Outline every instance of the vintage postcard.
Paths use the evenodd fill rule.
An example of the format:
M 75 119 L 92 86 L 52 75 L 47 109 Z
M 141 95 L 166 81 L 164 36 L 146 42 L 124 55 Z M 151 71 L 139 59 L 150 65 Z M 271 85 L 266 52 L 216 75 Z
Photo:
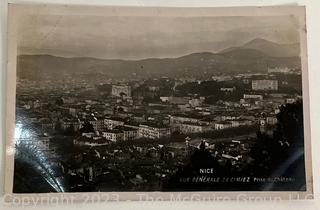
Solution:
M 125 7 L 19 4 L 10 4 L 8 22 L 7 117 L 6 190 L 8 197 L 62 195 L 80 200 L 88 198 L 98 200 L 122 200 L 179 199 L 192 200 L 192 196 L 197 195 L 199 199 L 214 199 L 220 196 L 232 199 L 251 197 L 264 197 L 286 199 L 308 199 L 313 198 L 309 114 L 305 8 L 297 6 L 260 7 L 198 8 Z

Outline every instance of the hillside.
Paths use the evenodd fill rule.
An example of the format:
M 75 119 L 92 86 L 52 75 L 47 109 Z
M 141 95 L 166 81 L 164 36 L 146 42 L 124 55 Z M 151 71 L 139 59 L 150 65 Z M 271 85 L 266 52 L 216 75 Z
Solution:
M 263 39 L 255 39 L 253 40 L 248 42 L 243 45 L 238 47 L 234 47 L 223 50 L 221 53 L 232 51 L 236 49 L 250 49 L 257 50 L 263 53 L 268 56 L 277 57 L 292 57 L 299 56 L 300 54 L 300 47 L 298 43 L 286 44 L 280 44 Z
M 286 56 L 289 51 L 284 53 L 283 56 L 271 56 L 262 51 L 271 51 L 277 49 L 271 44 L 270 46 L 263 41 L 254 40 L 241 47 L 236 47 L 228 49 L 218 53 L 205 52 L 195 53 L 176 58 L 152 58 L 140 60 L 101 59 L 81 57 L 67 58 L 48 55 L 19 55 L 17 59 L 17 72 L 19 78 L 26 78 L 36 80 L 46 77 L 54 77 L 58 79 L 66 75 L 92 74 L 90 75 L 102 74 L 108 77 L 131 77 L 134 75 L 137 77 L 145 77 L 163 76 L 176 77 L 207 74 L 222 73 L 245 72 L 266 72 L 268 67 L 285 66 L 296 68 L 300 68 L 300 58 L 297 56 Z M 264 48 L 262 49 L 254 49 L 252 48 Z M 282 52 L 277 51 L 279 55 Z

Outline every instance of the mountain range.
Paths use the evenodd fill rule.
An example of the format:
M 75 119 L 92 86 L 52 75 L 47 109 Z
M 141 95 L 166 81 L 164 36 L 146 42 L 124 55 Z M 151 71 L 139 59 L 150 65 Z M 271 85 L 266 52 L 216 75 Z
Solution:
M 252 49 L 261 51 L 263 53 L 268 56 L 281 57 L 290 57 L 299 56 L 300 52 L 300 48 L 299 43 L 285 44 L 280 44 L 262 39 L 255 39 L 239 47 L 234 47 L 228 48 L 220 52 L 222 53 L 231 51 L 239 49 Z
M 262 39 L 255 39 L 241 46 L 233 47 L 226 49 L 216 53 L 208 52 L 204 52 L 194 53 L 180 57 L 174 58 L 151 58 L 139 60 L 103 59 L 84 57 L 78 57 L 68 58 L 49 55 L 19 55 L 17 58 L 17 74 L 19 78 L 25 78 L 35 80 L 51 77 L 58 79 L 62 78 L 66 75 L 72 75 L 87 74 L 93 76 L 102 74 L 108 77 L 146 77 L 168 76 L 171 77 L 192 76 L 190 75 L 198 76 L 204 74 L 223 73 L 266 72 L 269 67 L 273 67 L 286 66 L 290 68 L 300 68 L 299 44 L 279 44 Z

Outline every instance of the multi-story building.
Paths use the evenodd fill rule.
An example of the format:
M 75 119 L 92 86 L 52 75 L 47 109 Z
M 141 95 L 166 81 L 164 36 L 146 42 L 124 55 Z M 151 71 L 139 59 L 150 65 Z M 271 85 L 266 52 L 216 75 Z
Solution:
M 121 97 L 125 96 L 126 97 L 131 97 L 131 87 L 128 85 L 112 85 L 112 95 L 114 96 Z
M 74 119 L 63 119 L 61 122 L 61 127 L 64 131 L 65 130 L 69 128 L 71 128 L 75 131 L 78 131 L 80 129 L 81 125 L 79 121 L 80 120 Z
M 160 99 L 162 102 L 166 102 L 172 104 L 177 104 L 175 105 L 182 104 L 188 104 L 190 99 L 190 97 L 180 97 L 170 96 L 168 97 L 160 97 Z
M 287 67 L 276 67 L 274 68 L 268 68 L 268 73 L 288 73 L 293 70 Z
M 295 103 L 296 101 L 296 99 L 294 98 L 287 98 L 286 101 L 286 103 Z
M 43 119 L 45 120 L 41 120 L 41 127 L 43 131 L 51 131 L 55 129 L 55 124 L 52 120 L 48 119 Z
M 122 118 L 111 117 L 113 118 L 108 118 L 104 119 L 104 125 L 107 129 L 111 129 L 110 130 L 115 128 L 115 127 L 124 125 L 124 122 Z
M 243 99 L 254 99 L 263 100 L 263 96 L 262 95 L 254 94 L 244 94 L 243 97 Z
M 50 146 L 50 138 L 48 135 L 44 134 L 40 134 L 34 136 L 23 138 L 18 138 L 16 141 L 19 145 L 26 146 L 26 147 L 31 146 L 35 148 L 36 150 L 41 151 L 49 151 L 53 149 Z
M 180 131 L 180 132 L 185 134 L 194 133 L 200 133 L 210 131 L 212 128 L 209 123 L 191 123 L 186 122 L 182 123 L 179 123 L 172 125 L 172 129 L 176 131 Z
M 165 126 L 161 125 L 146 123 L 145 124 L 141 124 L 139 125 L 139 129 L 138 131 L 139 137 L 149 138 L 152 139 L 156 139 L 164 137 L 167 137 L 171 135 L 171 132 L 170 127 Z
M 252 90 L 278 90 L 278 81 L 276 80 L 269 80 L 263 79 L 265 80 L 252 80 Z
M 123 126 L 118 126 L 114 128 L 117 130 L 118 130 L 122 131 L 124 135 L 123 140 L 132 140 L 138 138 L 138 129 L 132 128 L 133 127 Z
M 189 100 L 189 105 L 190 103 L 191 107 L 196 107 L 201 106 L 204 100 L 204 98 L 202 97 L 200 98 L 194 98 Z
M 276 117 L 277 116 L 268 116 L 266 119 L 266 123 L 269 125 L 275 125 L 278 121 Z
M 40 135 L 38 135 L 37 138 L 39 144 L 37 145 L 39 146 L 43 149 L 41 150 L 49 150 L 51 149 L 50 144 L 50 137 L 44 134 Z
M 174 114 L 176 115 L 171 115 L 170 118 L 170 124 L 182 123 L 186 122 L 195 123 L 199 123 L 203 117 L 199 116 L 194 116 L 182 114 Z
M 112 130 L 103 131 L 102 133 L 102 136 L 106 138 L 106 139 L 114 142 L 124 140 L 124 135 L 123 131 L 116 129 L 114 129 Z
M 222 87 L 221 86 L 220 91 L 225 92 L 232 92 L 236 90 L 236 87 Z
M 95 131 L 100 131 L 104 129 L 104 120 L 102 119 L 101 119 L 96 118 L 92 119 L 88 122 L 92 124 Z
M 232 120 L 230 121 L 231 125 L 231 127 L 248 126 L 253 124 L 253 121 L 245 119 L 239 119 L 235 120 Z
M 232 127 L 232 123 L 230 122 L 219 122 L 215 123 L 215 128 L 216 130 L 220 130 L 228 128 L 231 128 Z

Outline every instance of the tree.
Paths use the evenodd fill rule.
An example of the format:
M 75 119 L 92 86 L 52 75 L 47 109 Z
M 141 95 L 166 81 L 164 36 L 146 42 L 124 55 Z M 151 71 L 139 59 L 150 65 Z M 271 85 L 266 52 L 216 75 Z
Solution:
M 55 125 L 55 129 L 56 131 L 61 132 L 63 130 L 62 127 L 61 122 L 59 121 L 57 121 Z
M 287 142 L 289 145 L 298 146 L 303 146 L 304 144 L 304 139 L 303 118 L 303 106 L 301 101 L 291 104 L 287 104 L 285 105 L 280 107 L 280 111 L 277 115 L 277 118 L 278 122 L 277 127 L 274 133 L 274 138 L 285 143 Z
M 90 122 L 86 121 L 85 121 L 81 129 L 80 130 L 81 133 L 87 133 L 94 132 L 94 130 L 93 126 Z
M 73 125 L 71 125 L 65 130 L 65 134 L 68 135 L 70 135 L 71 136 L 75 134 L 75 129 Z
M 56 105 L 61 106 L 65 103 L 64 102 L 62 98 L 58 98 L 55 102 Z
M 123 92 L 122 91 L 119 95 L 123 98 L 127 96 L 127 94 Z
M 250 153 L 252 158 L 256 159 L 255 160 L 256 173 L 260 173 L 266 175 L 269 173 L 272 173 L 273 169 L 277 167 L 287 159 L 294 155 L 296 150 L 302 148 L 304 140 L 303 135 L 303 112 L 302 103 L 303 102 L 299 101 L 293 104 L 288 104 L 281 106 L 280 111 L 277 115 L 278 122 L 275 130 L 273 136 L 269 136 L 260 132 L 257 133 L 257 142 L 252 148 Z

